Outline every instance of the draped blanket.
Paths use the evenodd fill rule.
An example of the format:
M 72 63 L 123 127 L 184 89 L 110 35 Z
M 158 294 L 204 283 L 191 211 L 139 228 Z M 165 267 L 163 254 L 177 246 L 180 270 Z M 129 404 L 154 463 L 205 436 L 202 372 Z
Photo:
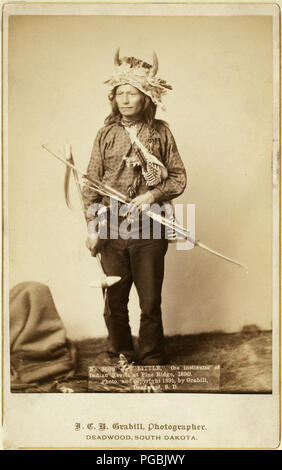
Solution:
M 11 379 L 12 383 L 28 383 L 57 378 L 67 378 L 74 374 L 76 361 L 76 349 L 73 343 L 67 339 L 64 325 L 56 309 L 50 290 L 46 285 L 36 282 L 22 282 L 10 290 L 10 342 L 11 364 Z

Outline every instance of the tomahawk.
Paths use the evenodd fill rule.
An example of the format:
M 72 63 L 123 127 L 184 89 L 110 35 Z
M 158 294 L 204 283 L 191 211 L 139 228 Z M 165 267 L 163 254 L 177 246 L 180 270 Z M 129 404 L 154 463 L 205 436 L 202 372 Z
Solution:
M 70 208 L 68 193 L 68 182 L 71 170 L 72 171 L 74 178 L 80 201 L 83 214 L 84 214 L 84 205 L 82 195 L 81 188 L 78 175 L 78 171 L 74 163 L 71 146 L 68 142 L 65 145 L 65 152 L 66 160 L 64 161 L 67 166 L 68 170 L 65 175 L 65 198 L 67 206 Z M 100 258 L 100 255 L 97 253 L 96 255 L 97 265 L 99 272 L 99 280 L 93 283 L 90 287 L 101 287 L 103 290 L 118 282 L 122 278 L 119 276 L 107 276 L 103 269 Z M 85 219 L 86 223 L 87 223 L 86 217 Z

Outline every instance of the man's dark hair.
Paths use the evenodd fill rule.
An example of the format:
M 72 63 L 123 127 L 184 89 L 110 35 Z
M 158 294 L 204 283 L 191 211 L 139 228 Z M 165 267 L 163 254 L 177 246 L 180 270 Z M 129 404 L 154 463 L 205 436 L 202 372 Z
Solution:
M 144 98 L 143 117 L 144 120 L 150 128 L 154 127 L 155 122 L 155 118 L 157 107 L 152 101 L 150 97 L 145 94 L 141 92 Z M 117 105 L 115 96 L 117 88 L 116 86 L 109 96 L 109 100 L 112 108 L 111 114 L 104 120 L 105 125 L 107 125 L 120 122 L 122 117 Z

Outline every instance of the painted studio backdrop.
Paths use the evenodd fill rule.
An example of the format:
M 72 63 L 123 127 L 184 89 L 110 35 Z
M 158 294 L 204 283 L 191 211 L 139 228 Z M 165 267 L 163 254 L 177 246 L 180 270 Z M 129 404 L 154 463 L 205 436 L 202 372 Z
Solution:
M 63 156 L 66 138 L 72 144 L 75 161 L 79 169 L 86 170 L 95 136 L 110 110 L 104 81 L 111 75 L 115 50 L 120 45 L 121 56 L 130 55 L 152 62 L 152 50 L 156 51 L 159 61 L 159 75 L 174 86 L 165 99 L 167 112 L 159 111 L 157 116 L 169 123 L 187 171 L 188 184 L 184 193 L 174 203 L 195 204 L 196 218 L 196 238 L 212 248 L 240 261 L 249 267 L 248 272 L 196 248 L 189 251 L 177 251 L 174 243 L 168 249 L 162 301 L 165 335 L 216 331 L 235 332 L 247 325 L 255 325 L 262 329 L 271 329 L 272 309 L 272 70 L 272 17 L 138 17 L 100 16 L 13 16 L 9 22 L 9 80 L 8 125 L 10 288 L 20 282 L 30 280 L 42 282 L 50 287 L 59 313 L 63 320 L 69 337 L 75 339 L 107 335 L 103 318 L 103 298 L 100 290 L 88 287 L 97 274 L 96 263 L 85 246 L 86 230 L 74 184 L 71 191 L 74 210 L 70 211 L 65 204 L 63 190 L 64 166 L 40 147 L 47 142 L 51 149 Z M 133 288 L 130 300 L 130 317 L 133 334 L 138 333 L 140 311 L 136 293 Z

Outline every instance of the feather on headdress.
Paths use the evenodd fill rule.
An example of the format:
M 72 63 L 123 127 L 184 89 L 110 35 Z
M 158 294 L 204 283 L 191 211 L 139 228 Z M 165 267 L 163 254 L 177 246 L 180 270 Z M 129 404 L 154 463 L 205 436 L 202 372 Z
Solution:
M 105 82 L 103 82 L 109 86 L 109 91 L 112 92 L 114 88 L 120 85 L 129 84 L 133 86 L 151 98 L 154 104 L 159 105 L 164 109 L 162 102 L 162 96 L 167 93 L 167 89 L 172 90 L 171 86 L 157 76 L 158 66 L 158 60 L 156 54 L 153 52 L 153 66 L 141 60 L 134 57 L 127 57 L 119 58 L 119 48 L 116 52 L 114 61 L 115 65 L 115 71 L 113 76 Z

